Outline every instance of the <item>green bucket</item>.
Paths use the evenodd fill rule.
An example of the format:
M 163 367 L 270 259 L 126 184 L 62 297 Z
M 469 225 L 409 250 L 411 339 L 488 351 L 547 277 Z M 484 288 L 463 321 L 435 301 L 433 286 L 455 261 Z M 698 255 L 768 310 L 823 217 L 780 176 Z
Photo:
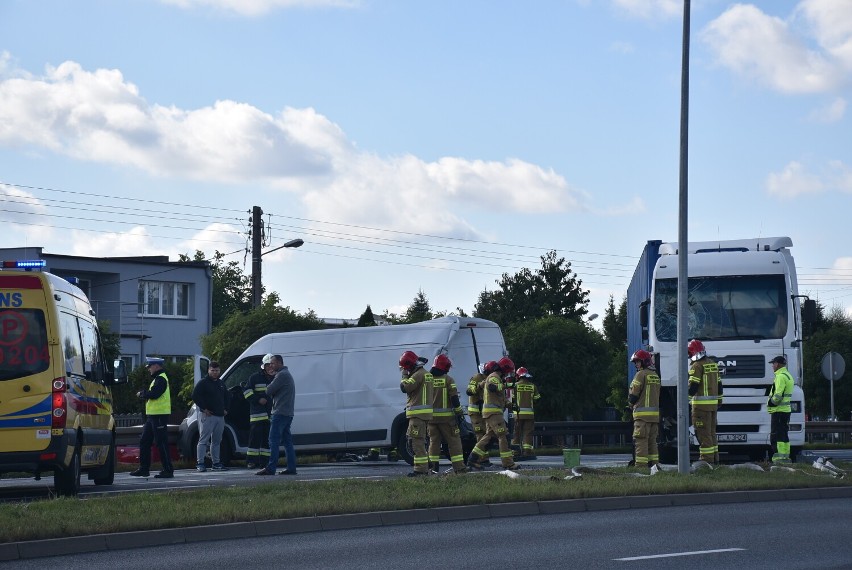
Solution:
M 580 449 L 564 448 L 563 451 L 564 466 L 567 468 L 576 467 L 580 465 Z

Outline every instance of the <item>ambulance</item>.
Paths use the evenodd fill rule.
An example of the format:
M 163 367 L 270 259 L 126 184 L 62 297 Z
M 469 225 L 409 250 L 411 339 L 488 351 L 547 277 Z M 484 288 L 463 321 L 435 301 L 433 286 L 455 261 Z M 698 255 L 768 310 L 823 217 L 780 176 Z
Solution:
M 80 488 L 81 473 L 85 473 L 97 485 L 113 484 L 115 469 L 116 428 L 112 407 L 111 385 L 128 381 L 123 366 L 116 375 L 105 360 L 95 314 L 85 294 L 73 282 L 44 271 L 45 261 L 30 261 L 4 261 L 0 270 L 0 473 L 19 472 L 32 473 L 38 480 L 44 472 L 52 472 L 56 493 L 61 496 L 76 496 Z

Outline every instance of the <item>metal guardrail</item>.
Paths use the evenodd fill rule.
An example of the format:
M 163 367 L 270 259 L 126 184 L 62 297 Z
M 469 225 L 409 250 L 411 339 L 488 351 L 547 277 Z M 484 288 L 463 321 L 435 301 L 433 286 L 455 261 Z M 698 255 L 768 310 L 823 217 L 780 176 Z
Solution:
M 628 421 L 564 421 L 562 422 L 536 422 L 534 432 L 537 445 L 563 445 L 573 447 L 582 447 L 583 443 L 607 445 L 629 445 L 632 440 L 633 423 Z M 852 443 L 852 421 L 812 421 L 805 424 L 806 443 Z

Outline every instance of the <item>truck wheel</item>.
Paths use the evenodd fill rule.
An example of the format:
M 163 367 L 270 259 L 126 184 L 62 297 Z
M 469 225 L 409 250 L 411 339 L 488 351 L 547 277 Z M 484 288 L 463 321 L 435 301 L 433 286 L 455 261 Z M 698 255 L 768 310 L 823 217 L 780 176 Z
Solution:
M 114 479 L 116 463 L 116 450 L 115 439 L 114 436 L 111 442 L 107 460 L 103 468 L 97 471 L 99 476 L 94 477 L 93 480 L 95 485 L 111 485 L 114 483 Z
M 72 456 L 71 462 L 66 469 L 57 468 L 54 473 L 54 484 L 56 492 L 60 496 L 66 496 L 70 497 L 77 496 L 80 488 L 81 464 L 80 451 L 79 447 L 76 447 Z
M 663 446 L 659 448 L 660 462 L 667 465 L 678 464 L 678 451 L 676 447 L 668 446 Z

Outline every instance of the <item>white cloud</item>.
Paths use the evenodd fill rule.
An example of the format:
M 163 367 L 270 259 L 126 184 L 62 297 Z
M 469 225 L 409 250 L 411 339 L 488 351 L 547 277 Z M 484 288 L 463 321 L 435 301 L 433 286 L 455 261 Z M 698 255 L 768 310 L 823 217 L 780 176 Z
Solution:
M 32 194 L 20 188 L 0 184 L 0 218 L 5 236 L 13 235 L 18 242 L 26 241 L 28 243 L 39 244 L 49 240 L 53 234 L 50 227 L 53 223 L 42 218 L 50 211 L 41 201 Z
M 359 0 L 160 0 L 164 3 L 177 6 L 184 9 L 205 8 L 211 8 L 225 12 L 233 12 L 243 16 L 259 16 L 278 9 L 297 8 L 314 8 L 333 7 L 345 8 L 354 7 L 359 4 Z
M 831 91 L 849 80 L 849 73 L 852 69 L 852 11 L 850 3 L 839 3 L 834 0 L 807 0 L 800 3 L 792 18 L 787 20 L 768 15 L 753 5 L 735 4 L 702 30 L 701 37 L 715 54 L 718 63 L 743 76 L 752 78 L 778 91 L 790 93 L 818 93 Z M 798 35 L 790 23 L 798 23 L 797 18 L 801 18 L 804 25 Z M 810 49 L 807 44 L 814 40 L 821 49 Z M 813 37 L 803 37 L 804 33 L 811 33 Z
M 830 180 L 830 185 L 832 188 L 844 193 L 852 194 L 852 168 L 848 167 L 841 161 L 836 160 L 829 162 Z
M 844 117 L 847 104 L 845 99 L 841 97 L 837 97 L 826 105 L 817 109 L 810 113 L 809 118 L 811 121 L 819 123 L 835 123 L 839 121 Z
M 635 52 L 635 47 L 630 43 L 621 41 L 617 41 L 610 44 L 610 51 L 623 54 L 629 54 Z
M 0 81 L 0 145 L 42 148 L 80 160 L 134 167 L 155 176 L 229 183 L 255 182 L 301 195 L 309 217 L 348 223 L 410 229 L 416 214 L 430 215 L 430 233 L 472 237 L 482 235 L 459 215 L 460 208 L 475 205 L 477 210 L 535 212 L 586 211 L 587 196 L 573 188 L 556 172 L 513 158 L 502 161 L 469 160 L 450 156 L 428 163 L 414 156 L 381 157 L 357 150 L 340 127 L 313 109 L 286 108 L 276 117 L 247 104 L 221 100 L 211 106 L 192 110 L 149 104 L 118 70 L 87 71 L 70 61 L 48 70 L 43 78 L 18 76 Z
M 637 17 L 645 19 L 661 18 L 668 18 L 682 15 L 683 4 L 682 0 L 612 0 L 614 7 L 625 12 L 632 17 Z
M 820 192 L 824 189 L 824 185 L 818 176 L 806 172 L 805 168 L 800 162 L 792 161 L 779 173 L 772 173 L 768 176 L 767 185 L 767 191 L 772 196 L 789 199 L 797 197 L 801 195 Z
M 137 226 L 126 232 L 101 233 L 73 230 L 68 243 L 72 248 L 71 255 L 90 257 L 108 257 L 162 255 L 162 248 L 154 244 L 146 228 L 142 226 Z

